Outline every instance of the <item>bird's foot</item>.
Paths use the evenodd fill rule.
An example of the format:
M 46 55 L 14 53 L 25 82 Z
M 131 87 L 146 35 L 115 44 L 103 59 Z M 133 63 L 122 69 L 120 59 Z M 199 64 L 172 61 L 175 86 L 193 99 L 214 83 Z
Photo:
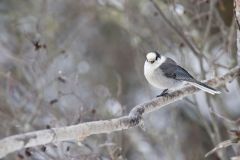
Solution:
M 168 95 L 168 89 L 167 89 L 163 90 L 163 92 L 159 95 L 156 96 L 159 97 L 160 97 Z

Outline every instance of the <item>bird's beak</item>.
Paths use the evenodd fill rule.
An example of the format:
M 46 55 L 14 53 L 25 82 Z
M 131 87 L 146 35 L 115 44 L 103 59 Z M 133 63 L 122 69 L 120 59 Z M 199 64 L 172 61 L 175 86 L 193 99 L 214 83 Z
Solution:
M 149 61 L 147 58 L 147 62 L 148 62 L 152 64 L 155 62 L 153 61 Z

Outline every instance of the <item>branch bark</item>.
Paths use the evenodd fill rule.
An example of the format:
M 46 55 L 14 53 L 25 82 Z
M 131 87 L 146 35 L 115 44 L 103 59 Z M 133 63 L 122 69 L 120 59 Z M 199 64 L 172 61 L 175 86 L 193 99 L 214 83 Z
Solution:
M 128 129 L 139 125 L 143 123 L 142 117 L 146 114 L 163 107 L 169 104 L 181 99 L 200 90 L 193 86 L 187 86 L 175 91 L 163 97 L 157 98 L 145 103 L 135 106 L 130 112 L 128 116 L 118 118 L 109 120 L 103 120 L 83 123 L 76 125 L 58 128 L 54 128 L 36 131 L 31 132 L 12 136 L 0 140 L 0 158 L 4 157 L 8 154 L 21 149 L 35 146 L 64 141 L 73 140 L 81 141 L 88 136 L 95 134 L 108 133 L 116 131 Z M 216 87 L 222 86 L 240 76 L 240 67 L 235 67 L 227 73 L 221 77 L 217 77 L 207 81 L 206 83 L 211 86 Z

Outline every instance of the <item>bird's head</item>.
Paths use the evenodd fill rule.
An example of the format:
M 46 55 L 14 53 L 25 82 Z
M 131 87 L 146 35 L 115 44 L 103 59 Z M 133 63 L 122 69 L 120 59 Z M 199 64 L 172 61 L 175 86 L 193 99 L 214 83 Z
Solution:
M 156 51 L 152 52 L 147 53 L 146 57 L 146 61 L 149 63 L 153 64 L 159 60 L 161 59 L 161 55 Z
M 146 67 L 152 70 L 153 70 L 157 68 L 163 63 L 166 61 L 166 57 L 162 55 L 156 51 L 151 52 L 147 53 L 146 57 L 145 66 Z

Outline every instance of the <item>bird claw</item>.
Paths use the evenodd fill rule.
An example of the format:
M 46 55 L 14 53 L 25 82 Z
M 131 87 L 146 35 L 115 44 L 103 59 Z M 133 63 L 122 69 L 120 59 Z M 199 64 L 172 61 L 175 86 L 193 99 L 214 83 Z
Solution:
M 167 89 L 163 90 L 163 92 L 159 95 L 156 96 L 159 97 L 160 97 L 168 95 L 168 91 L 167 93 L 168 89 Z
M 163 93 L 165 94 L 160 93 L 162 94 L 156 96 L 156 97 L 160 97 L 168 95 L 168 93 Z

